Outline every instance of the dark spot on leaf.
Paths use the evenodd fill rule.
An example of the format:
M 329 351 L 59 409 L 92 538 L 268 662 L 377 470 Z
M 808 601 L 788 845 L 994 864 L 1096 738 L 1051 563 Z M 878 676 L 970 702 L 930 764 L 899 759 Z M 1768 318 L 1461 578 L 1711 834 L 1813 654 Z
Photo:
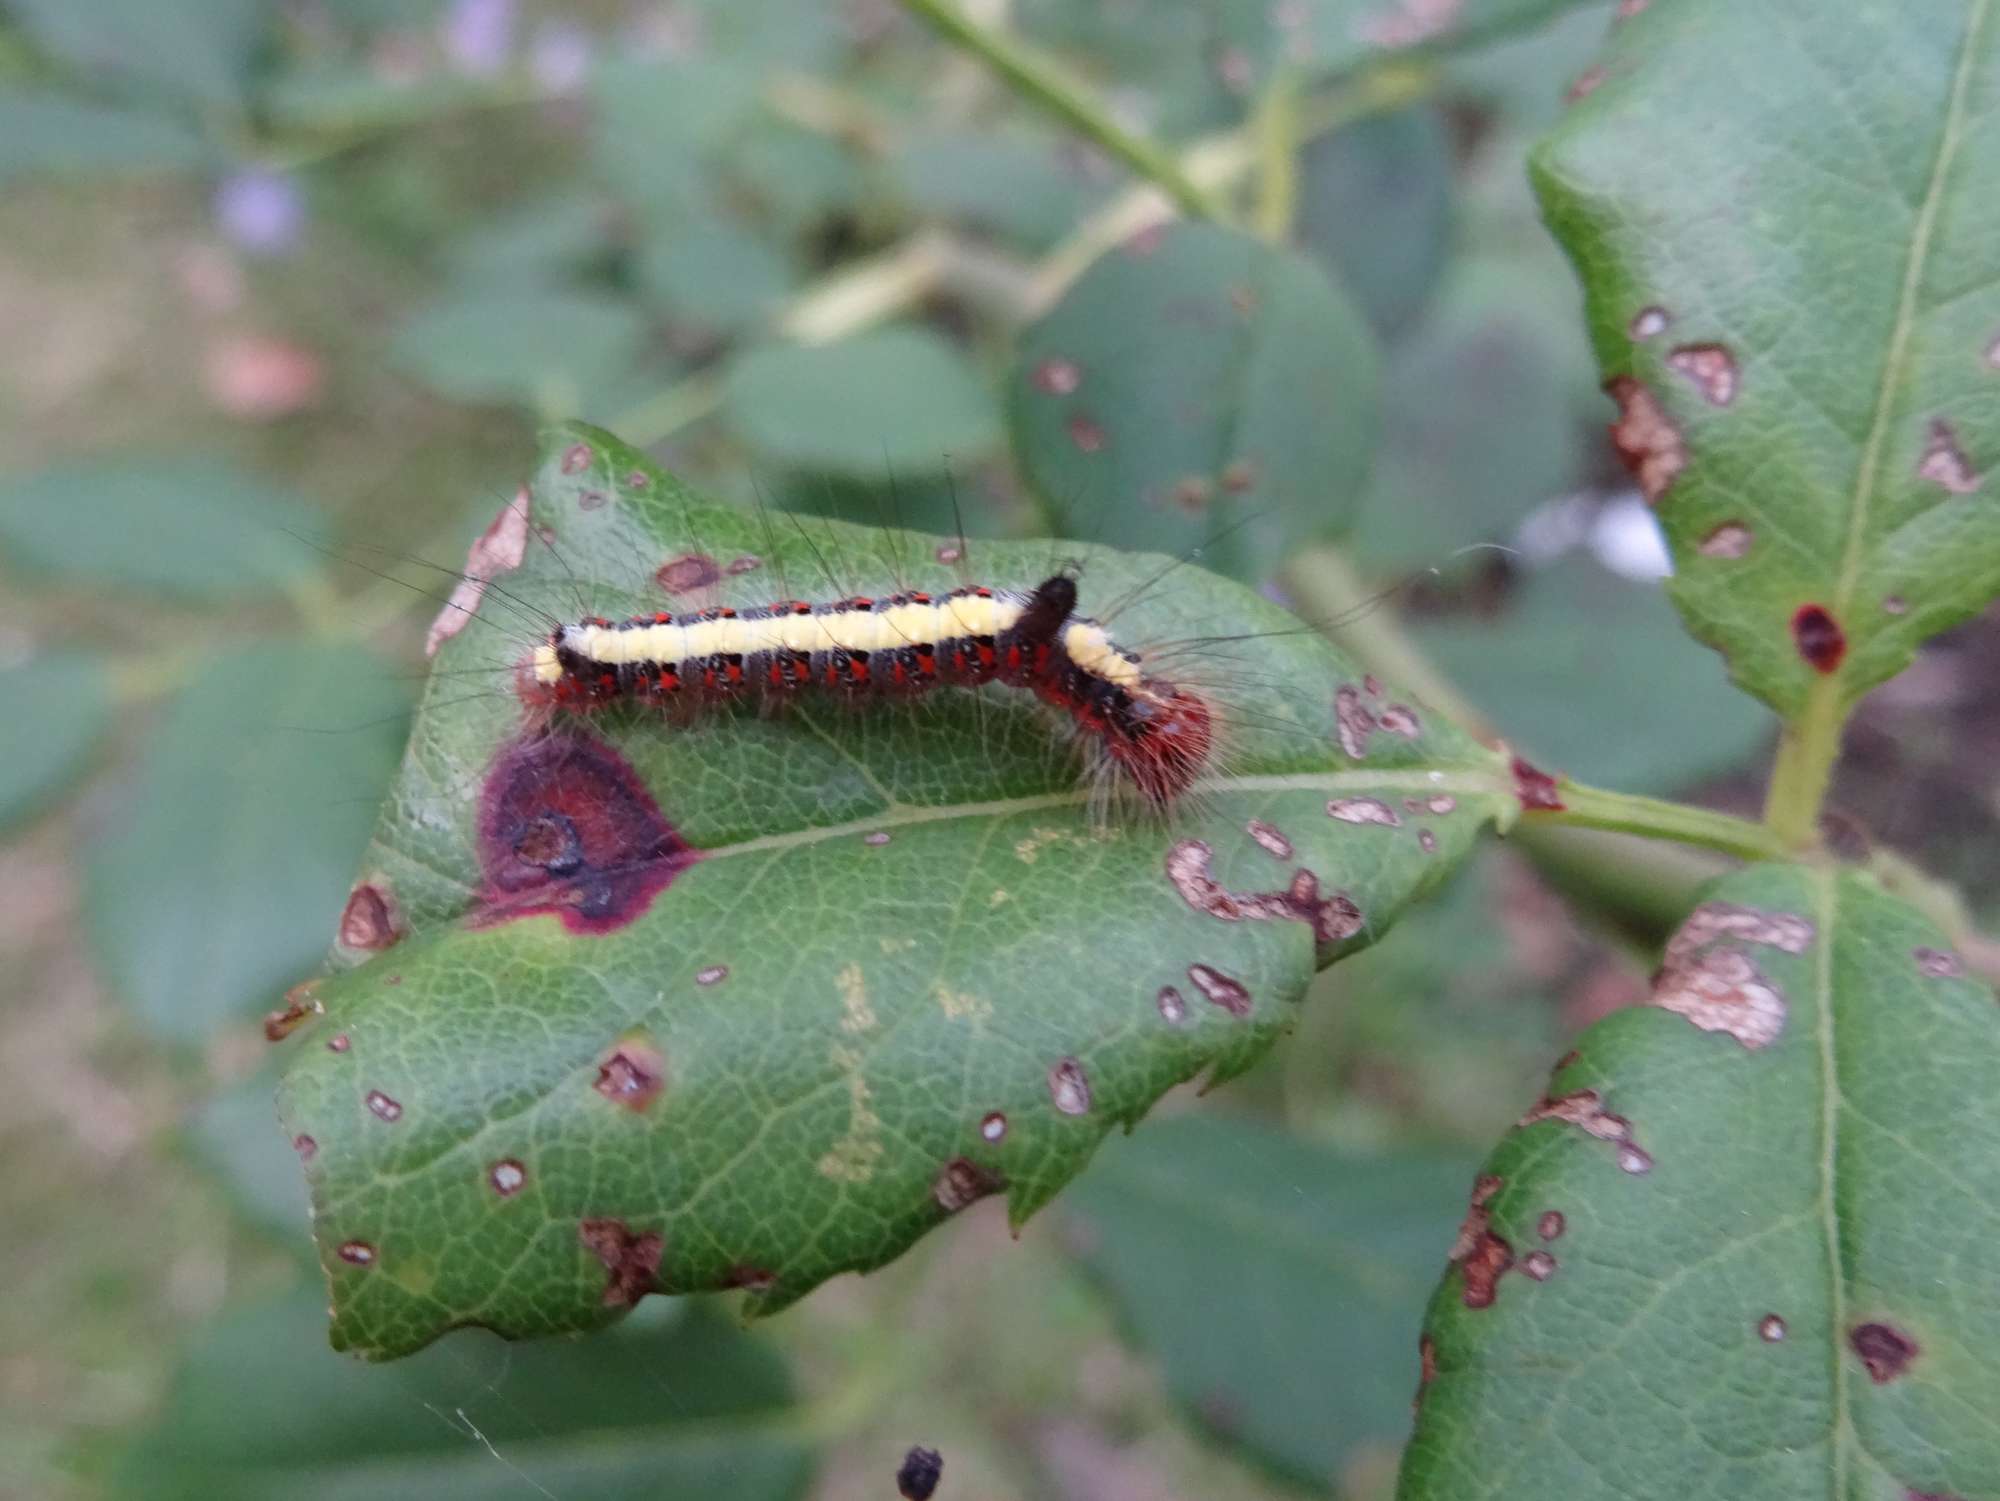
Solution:
M 394 945 L 404 934 L 391 888 L 385 879 L 357 884 L 351 891 L 338 926 L 338 942 L 347 949 L 382 950 Z
M 525 1168 L 518 1160 L 506 1159 L 496 1163 L 489 1169 L 488 1180 L 494 1191 L 503 1197 L 510 1197 L 521 1190 L 526 1180 Z
M 315 1156 L 317 1149 L 316 1139 L 309 1135 L 301 1133 L 293 1138 L 293 1144 L 295 1151 L 302 1161 L 310 1161 Z
M 1387 803 L 1373 797 L 1352 797 L 1329 800 L 1326 805 L 1326 813 L 1334 819 L 1354 824 L 1377 824 L 1391 827 L 1400 825 L 1401 818 Z
M 367 1243 L 357 1240 L 351 1240 L 341 1244 L 336 1251 L 341 1260 L 357 1266 L 366 1266 L 372 1264 L 375 1258 L 374 1248 Z
M 1376 719 L 1381 731 L 1413 740 L 1421 735 L 1420 721 L 1414 710 L 1407 705 L 1392 703 L 1382 709 Z
M 751 554 L 743 554 L 733 558 L 725 568 L 725 573 L 732 576 L 740 576 L 759 569 L 762 565 L 761 557 Z
M 1759 1337 L 1766 1342 L 1775 1343 L 1784 1340 L 1788 1331 L 1786 1324 L 1782 1317 L 1774 1313 L 1765 1315 L 1759 1322 L 1757 1328 Z
M 1199 515 L 1207 508 L 1214 498 L 1214 484 L 1208 477 L 1201 475 L 1187 475 L 1178 480 L 1171 488 L 1168 494 L 1169 503 L 1190 514 Z
M 1437 1375 L 1436 1343 L 1429 1335 L 1422 1335 L 1419 1342 L 1420 1360 L 1420 1390 L 1433 1382 Z
M 658 1049 L 636 1039 L 626 1039 L 613 1046 L 600 1060 L 593 1088 L 604 1097 L 635 1111 L 644 1111 L 662 1091 L 665 1081 L 665 1061 Z
M 267 1013 L 264 1023 L 264 1034 L 268 1042 L 276 1043 L 290 1036 L 309 1019 L 323 1014 L 324 1006 L 316 997 L 317 982 L 307 981 L 293 987 L 285 993 L 285 1007 Z
M 1042 360 L 1035 366 L 1031 376 L 1032 383 L 1038 390 L 1048 394 L 1066 396 L 1074 393 L 1080 387 L 1082 371 L 1075 362 L 1057 357 Z
M 1646 9 L 1651 0 L 1619 0 L 1615 15 L 1616 19 L 1623 20 L 1636 16 Z
M 1211 1003 L 1239 1018 L 1248 1016 L 1253 1008 L 1249 990 L 1238 981 L 1206 964 L 1197 963 L 1189 966 L 1188 975 L 1197 990 Z
M 1537 1229 L 1540 1237 L 1546 1241 L 1553 1241 L 1559 1238 L 1564 1232 L 1566 1225 L 1565 1217 L 1560 1211 L 1550 1210 L 1544 1212 L 1538 1219 Z
M 1907 1334 L 1885 1323 L 1864 1323 L 1854 1327 L 1849 1334 L 1850 1345 L 1863 1362 L 1872 1381 L 1877 1384 L 1885 1384 L 1901 1376 L 1919 1353 L 1918 1346 Z
M 1048 1083 L 1053 1104 L 1059 1112 L 1069 1115 L 1083 1115 L 1091 1109 L 1092 1098 L 1088 1079 L 1079 1061 L 1072 1057 L 1065 1057 L 1049 1068 Z
M 647 474 L 639 470 L 633 470 L 625 476 L 623 482 L 626 488 L 637 491 L 642 491 L 648 488 L 651 482 Z
M 1562 800 L 1556 779 L 1517 756 L 1512 761 L 1512 772 L 1517 796 L 1523 808 L 1528 810 L 1561 811 L 1566 806 Z
M 516 743 L 497 757 L 482 792 L 479 844 L 484 880 L 482 922 L 492 922 L 545 913 L 557 914 L 571 933 L 608 933 L 639 915 L 700 853 L 687 847 L 664 819 L 631 767 L 611 747 L 587 735 L 539 735 Z
M 602 490 L 588 489 L 580 492 L 578 498 L 578 505 L 581 510 L 590 511 L 602 508 L 608 501 L 608 496 Z
M 1255 460 L 1247 458 L 1238 458 L 1226 465 L 1218 477 L 1222 489 L 1231 494 L 1241 494 L 1253 488 L 1258 479 L 1258 466 Z
M 660 1232 L 634 1233 L 622 1219 L 586 1219 L 579 1224 L 579 1242 L 602 1263 L 609 1277 L 600 1302 L 607 1307 L 631 1306 L 654 1289 L 664 1244 Z
M 1297 871 L 1286 891 L 1279 892 L 1232 893 L 1211 876 L 1212 847 L 1200 840 L 1182 840 L 1169 849 L 1166 864 L 1168 877 L 1184 900 L 1196 910 L 1223 921 L 1299 920 L 1312 926 L 1318 943 L 1339 943 L 1359 932 L 1366 922 L 1359 908 L 1342 892 L 1321 896 L 1316 875 L 1303 868 Z
M 1628 1142 L 1619 1148 L 1617 1162 L 1621 1170 L 1632 1175 L 1641 1175 L 1649 1173 L 1654 1164 L 1650 1154 L 1636 1145 Z
M 1812 923 L 1794 914 L 1769 912 L 1733 903 L 1707 902 L 1696 908 L 1670 939 L 1653 986 L 1651 1003 L 1683 1016 L 1702 1030 L 1726 1033 L 1747 1049 L 1757 1050 L 1779 1037 L 1787 1019 L 1787 1002 L 1781 991 L 1765 976 L 1741 946 L 1752 943 L 1776 947 L 1787 953 L 1802 954 L 1815 937 Z
M 1847 643 L 1844 631 L 1832 615 L 1819 604 L 1807 604 L 1800 607 L 1792 617 L 1791 628 L 1798 655 L 1821 674 L 1831 674 L 1839 667 L 1845 655 Z
M 1491 1306 L 1496 1299 L 1499 1279 L 1513 1264 L 1513 1252 L 1508 1240 L 1483 1227 L 1470 1249 L 1459 1263 L 1463 1277 L 1462 1303 L 1466 1308 L 1479 1309 Z
M 776 1273 L 764 1268 L 740 1263 L 728 1269 L 723 1286 L 728 1289 L 741 1289 L 760 1296 L 767 1293 L 777 1285 Z
M 655 581 L 669 596 L 705 590 L 714 586 L 722 577 L 721 569 L 713 558 L 705 554 L 689 553 L 671 559 L 661 565 L 655 572 Z
M 592 449 L 587 445 L 579 443 L 570 447 L 564 453 L 560 462 L 561 473 L 572 475 L 582 472 L 590 466 L 594 457 Z
M 1252 839 L 1269 854 L 1280 860 L 1290 860 L 1295 852 L 1292 843 L 1283 832 L 1268 822 L 1252 819 L 1247 825 L 1247 831 Z
M 1480 1175 L 1476 1180 L 1469 1200 L 1474 1208 L 1482 1208 L 1490 1204 L 1504 1186 L 1504 1179 L 1497 1175 Z
M 1882 601 L 1882 607 L 1885 613 L 1894 616 L 1900 616 L 1908 612 L 1908 601 L 1901 595 L 1892 594 L 1884 597 Z
M 978 1199 L 994 1192 L 1003 1186 L 999 1179 L 968 1159 L 960 1157 L 947 1163 L 932 1185 L 932 1197 L 946 1213 L 956 1213 Z
M 1351 685 L 1344 685 L 1336 691 L 1335 701 L 1337 734 L 1343 752 L 1353 760 L 1365 759 L 1369 740 L 1376 726 L 1375 714 L 1362 701 L 1362 692 Z
M 943 1460 L 938 1451 L 921 1446 L 913 1446 L 907 1453 L 897 1471 L 896 1480 L 899 1495 L 903 1501 L 931 1501 L 942 1475 Z
M 1729 521 L 1716 526 L 1698 545 L 1697 551 L 1704 557 L 1734 560 L 1747 556 L 1755 536 L 1748 526 L 1736 521 Z
M 728 966 L 716 965 L 703 968 L 694 975 L 696 985 L 706 987 L 715 985 L 726 979 L 729 973 Z
M 1007 1118 L 1003 1112 L 994 1111 L 989 1113 L 981 1120 L 980 1133 L 983 1139 L 990 1143 L 996 1143 L 1004 1139 L 1008 1128 Z
M 940 563 L 955 564 L 961 561 L 964 556 L 964 550 L 961 546 L 950 544 L 944 544 L 935 549 L 935 555 Z
M 1571 103 L 1578 102 L 1596 90 L 1604 81 L 1607 75 L 1605 67 L 1601 65 L 1593 65 L 1587 69 L 1574 80 L 1565 92 L 1565 101 Z
M 1554 1071 L 1558 1072 L 1571 1066 L 1579 1060 L 1580 1053 L 1573 1049 L 1566 1052 L 1559 1058 L 1554 1066 Z
M 1933 419 L 1929 425 L 1926 445 L 1916 469 L 1919 477 L 1941 487 L 1953 495 L 1968 495 L 1980 487 L 1981 477 L 1966 455 L 1952 425 L 1942 419 Z
M 1645 340 L 1655 337 L 1669 326 L 1671 319 L 1666 310 L 1655 305 L 1648 305 L 1634 315 L 1628 327 L 1629 334 L 1635 340 Z
M 337 1053 L 344 1053 L 348 1051 L 350 1046 L 350 1041 L 347 1034 L 341 1033 L 336 1035 L 328 1041 L 327 1048 Z
M 463 572 L 426 634 L 425 656 L 433 656 L 445 641 L 456 635 L 477 611 L 489 579 L 519 567 L 525 556 L 531 500 L 524 487 L 512 502 L 503 507 L 479 538 L 470 547 Z
M 891 835 L 884 831 L 873 831 L 863 837 L 864 844 L 877 847 L 885 845 L 891 842 Z
M 1438 847 L 1438 842 L 1434 834 L 1428 830 L 1420 830 L 1417 837 L 1419 846 L 1426 854 L 1434 853 Z
M 366 1097 L 366 1104 L 371 1113 L 386 1122 L 393 1123 L 399 1120 L 404 1110 L 400 1103 L 379 1090 L 371 1090 Z
M 1688 379 L 1711 405 L 1724 408 L 1732 403 L 1738 389 L 1738 368 L 1732 353 L 1722 344 L 1708 343 L 1680 346 L 1667 355 L 1667 366 Z
M 1627 375 L 1611 379 L 1605 388 L 1619 408 L 1619 416 L 1609 429 L 1614 448 L 1633 475 L 1646 501 L 1656 507 L 1687 463 L 1684 441 L 1649 388 Z
M 1913 950 L 1913 957 L 1921 973 L 1929 978 L 1958 978 L 1964 974 L 1963 965 L 1957 955 L 1951 952 L 1930 947 L 1919 947 Z
M 1075 446 L 1081 453 L 1092 454 L 1102 451 L 1106 440 L 1103 428 L 1089 417 L 1080 412 L 1068 418 L 1067 433 Z
M 1546 1281 L 1557 1269 L 1558 1264 L 1556 1258 L 1549 1252 L 1537 1249 L 1528 1253 L 1521 1259 L 1520 1268 L 1525 1275 L 1536 1281 Z
M 1159 991 L 1156 999 L 1158 1009 L 1161 1015 L 1169 1024 L 1178 1025 L 1185 1019 L 1186 1011 L 1184 998 L 1175 986 L 1164 986 Z

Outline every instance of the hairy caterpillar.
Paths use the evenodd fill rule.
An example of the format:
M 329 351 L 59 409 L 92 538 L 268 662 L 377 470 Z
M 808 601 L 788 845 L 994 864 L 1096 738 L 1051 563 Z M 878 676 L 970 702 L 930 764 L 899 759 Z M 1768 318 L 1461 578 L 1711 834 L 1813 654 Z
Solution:
M 911 590 L 880 598 L 853 596 L 819 606 L 795 599 L 747 609 L 713 607 L 685 614 L 658 612 L 615 621 L 601 616 L 557 625 L 518 670 L 518 692 L 534 708 L 586 711 L 615 703 L 634 703 L 684 714 L 744 699 L 776 704 L 813 687 L 852 699 L 871 692 L 910 697 L 935 686 L 978 687 L 991 682 L 1024 688 L 1068 715 L 1149 804 L 1163 807 L 1189 787 L 1209 760 L 1214 720 L 1205 698 L 1145 672 L 1140 655 L 1116 644 L 1102 625 L 1076 613 L 1076 580 L 1058 572 L 1029 592 L 969 585 L 940 594 Z

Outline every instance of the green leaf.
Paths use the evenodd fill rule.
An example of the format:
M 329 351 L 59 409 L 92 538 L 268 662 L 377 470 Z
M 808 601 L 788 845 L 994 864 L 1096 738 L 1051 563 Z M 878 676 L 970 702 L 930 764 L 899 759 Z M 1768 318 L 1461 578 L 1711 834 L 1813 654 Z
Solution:
M 1029 250 L 1045 250 L 1071 230 L 1105 193 L 1102 185 L 1089 180 L 1074 162 L 1065 160 L 1054 141 L 985 130 L 928 128 L 898 151 L 889 164 L 899 191 L 923 214 L 951 219 L 1005 236 Z
M 995 446 L 999 426 L 993 397 L 983 377 L 950 342 L 924 328 L 894 327 L 856 335 L 828 345 L 771 344 L 748 350 L 733 362 L 726 377 L 725 408 L 732 423 L 767 461 L 854 475 L 927 474 L 979 456 Z
M 459 280 L 489 282 L 504 288 L 538 280 L 557 282 L 610 250 L 614 225 L 612 206 L 598 193 L 576 190 L 563 190 L 521 202 L 453 236 L 445 252 Z
M 2000 1492 L 2000 1284 L 1990 1250 L 2000 1229 L 2000 1109 L 1990 1083 L 2000 1059 L 2000 1010 L 1990 989 L 1969 979 L 1930 923 L 1856 872 L 1767 865 L 1719 881 L 1669 945 L 1652 1005 L 1617 1013 L 1594 1027 L 1558 1068 L 1545 1098 L 1491 1156 L 1427 1326 L 1428 1381 L 1399 1496 L 1640 1500 L 1738 1496 L 1990 1496 Z
M 113 1495 L 159 1501 L 257 1501 L 276 1496 L 322 1501 L 401 1496 L 447 1497 L 459 1501 L 541 1494 L 624 1501 L 663 1497 L 727 1497 L 729 1501 L 786 1501 L 803 1493 L 813 1470 L 812 1453 L 791 1429 L 791 1382 L 780 1355 L 706 1306 L 692 1305 L 647 1329 L 635 1325 L 588 1347 L 560 1342 L 517 1351 L 481 1334 L 463 1334 L 390 1374 L 344 1361 L 320 1343 L 321 1299 L 303 1294 L 228 1316 L 211 1327 L 183 1360 L 157 1423 L 135 1443 L 116 1474 Z
M 1989 0 L 1929 0 L 1856 11 L 1833 28 L 1808 0 L 1749 7 L 1718 0 L 1653 5 L 1617 30 L 1598 86 L 1538 153 L 1534 168 L 1545 210 L 1583 277 L 1596 352 L 1623 411 L 1620 440 L 1659 510 L 1679 565 L 1671 593 L 1694 633 L 1726 654 L 1735 680 L 1792 719 L 1811 703 L 1837 711 L 1908 664 L 1921 640 L 1973 614 L 2000 589 L 2000 253 L 1986 206 L 2000 157 L 1986 102 L 2000 85 L 2000 9 Z
M 766 239 L 727 218 L 705 217 L 652 238 L 634 266 L 640 285 L 684 323 L 712 333 L 730 333 L 760 324 L 777 308 L 789 290 L 793 275 L 784 255 Z
M 1503 735 L 1540 765 L 1588 781 L 1632 791 L 1672 792 L 1735 769 L 1772 738 L 1775 723 L 1767 711 L 1732 688 L 1715 657 L 1674 629 L 1671 609 L 1658 586 L 1620 578 L 1584 557 L 1527 572 L 1494 616 L 1417 623 L 1414 634 L 1426 651 Z
M 180 0 L 169 6 L 154 0 L 9 0 L 8 11 L 40 48 L 85 72 L 104 75 L 112 80 L 159 87 L 205 105 L 237 106 L 271 12 L 258 0 Z
M 670 215 L 701 197 L 703 160 L 755 113 L 760 78 L 755 68 L 727 58 L 708 56 L 665 60 L 619 59 L 595 68 L 591 85 L 595 113 L 593 153 L 601 181 L 655 215 Z
M 1452 151 L 1442 108 L 1426 103 L 1368 118 L 1308 142 L 1298 154 L 1298 198 L 1295 236 L 1301 248 L 1326 263 L 1380 336 L 1388 337 L 1415 318 L 1443 272 L 1451 246 L 1452 210 Z
M 782 1307 L 837 1271 L 882 1265 L 972 1197 L 1005 1187 L 1016 1223 L 1052 1198 L 1113 1125 L 1135 1121 L 1176 1081 L 1238 1074 L 1286 1028 L 1314 968 L 1373 940 L 1511 810 L 1511 788 L 1495 757 L 1418 709 L 1371 730 L 1359 710 L 1387 706 L 1330 647 L 1254 594 L 1193 569 L 1074 543 L 976 543 L 962 568 L 935 559 L 942 539 L 764 517 L 700 504 L 635 451 L 595 429 L 567 425 L 549 433 L 518 569 L 445 647 L 363 874 L 413 935 L 314 991 L 324 1014 L 305 1029 L 280 1095 L 286 1131 L 317 1143 L 307 1169 L 339 1346 L 390 1357 L 465 1321 L 520 1335 L 594 1327 L 649 1284 L 665 1291 L 748 1285 L 753 1312 Z M 1046 714 L 1017 690 L 939 691 L 914 709 L 798 702 L 784 716 L 712 715 L 686 726 L 615 715 L 547 741 L 528 736 L 505 683 L 550 614 L 679 608 L 651 580 L 737 568 L 691 599 L 740 602 L 956 584 L 1031 587 L 1055 556 L 1077 560 L 1085 610 L 1129 598 L 1118 633 L 1162 662 L 1210 698 L 1230 746 L 1221 767 L 1170 821 L 1094 801 Z M 569 898 L 594 893 L 599 922 L 494 908 L 478 894 L 518 864 L 500 835 L 482 871 L 478 831 L 553 817 L 551 798 L 605 838 L 659 851 L 662 824 L 703 856 L 692 863 L 594 850 Z M 1338 743 L 1337 697 L 1358 762 Z
M 296 1149 L 273 1130 L 276 1070 L 267 1067 L 205 1100 L 187 1127 L 187 1143 L 194 1156 L 217 1176 L 229 1197 L 231 1207 L 243 1219 L 295 1246 L 300 1228 L 310 1224 L 310 1204 L 299 1175 Z
M 8 705 L 7 728 L 0 736 L 0 830 L 40 810 L 50 798 L 82 774 L 111 719 L 112 705 L 109 680 L 101 660 L 81 653 L 59 652 L 37 656 L 22 664 L 0 669 L 0 701 Z
M 440 393 L 460 401 L 517 403 L 549 410 L 576 411 L 613 386 L 640 355 L 646 332 L 644 318 L 633 304 L 601 295 L 518 284 L 467 287 L 423 308 L 397 331 L 390 354 L 395 363 Z
M 1581 480 L 1577 433 L 1588 391 L 1589 355 L 1565 308 L 1548 305 L 1531 273 L 1504 258 L 1461 258 L 1424 318 L 1391 352 L 1385 369 L 1381 448 L 1366 498 L 1354 519 L 1350 548 L 1378 570 L 1433 567 L 1463 544 L 1506 541 L 1527 515 Z M 1586 376 L 1580 398 L 1575 374 Z
M 0 486 L 0 542 L 10 567 L 193 599 L 215 599 L 273 594 L 314 572 L 318 559 L 291 534 L 314 530 L 318 514 L 290 492 L 222 462 L 196 458 L 74 460 Z
M 357 853 L 365 844 L 371 808 L 392 769 L 405 701 L 388 665 L 358 649 L 279 640 L 215 652 L 151 737 L 133 786 L 110 812 L 109 828 L 89 853 L 87 909 L 97 951 L 118 991 L 154 1035 L 189 1045 L 274 1003 L 280 992 L 310 971 L 336 922 Z
M 188 168 L 202 162 L 206 150 L 200 136 L 181 122 L 165 115 L 89 101 L 52 91 L 10 88 L 0 89 L 0 185 L 32 174 L 140 174 Z
M 1203 1115 L 1160 1122 L 1134 1140 L 1118 1143 L 1071 1189 L 1064 1214 L 1084 1262 L 1107 1283 L 1139 1345 L 1157 1355 L 1174 1396 L 1213 1430 L 1303 1481 L 1332 1488 L 1358 1451 L 1371 1446 L 1394 1454 L 1408 1430 L 1410 1397 L 1420 1371 L 1413 1331 L 1431 1281 L 1427 1262 L 1459 1211 L 1472 1162 L 1434 1156 L 1363 1156 L 1329 1150 L 1246 1120 Z
M 1377 422 L 1376 360 L 1371 336 L 1359 315 L 1311 263 L 1229 229 L 1177 223 L 1150 232 L 1099 259 L 1044 318 L 1024 332 L 1009 392 L 1014 447 L 1021 469 L 1063 528 L 1175 553 L 1202 547 L 1203 564 L 1241 578 L 1263 578 L 1298 542 L 1337 523 L 1355 500 L 1368 470 Z

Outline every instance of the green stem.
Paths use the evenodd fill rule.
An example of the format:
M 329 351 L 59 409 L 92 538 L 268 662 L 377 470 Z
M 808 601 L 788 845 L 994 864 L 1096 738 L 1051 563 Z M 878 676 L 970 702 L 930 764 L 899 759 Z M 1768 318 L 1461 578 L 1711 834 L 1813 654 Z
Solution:
M 1172 153 L 1159 144 L 1123 128 L 1085 88 L 1063 77 L 1057 66 L 991 29 L 974 24 L 951 0 L 901 0 L 906 9 L 924 19 L 945 38 L 981 60 L 1024 97 L 1082 134 L 1140 175 L 1160 186 L 1189 216 L 1221 222 L 1229 217 L 1223 202 L 1189 179 Z
M 1819 816 L 1840 746 L 1843 717 L 1838 679 L 1827 678 L 1813 684 L 1801 713 L 1786 725 L 1780 740 L 1765 808 L 1765 821 L 1776 838 L 1788 849 L 1805 850 L 1817 843 Z
M 1523 820 L 1530 825 L 1563 825 L 1636 834 L 1720 851 L 1750 861 L 1784 858 L 1788 850 L 1767 825 L 1709 809 L 1581 785 L 1565 778 L 1557 781 L 1563 809 L 1547 811 L 1529 810 Z
M 1259 145 L 1259 189 L 1256 202 L 1255 225 L 1259 236 L 1279 247 L 1288 242 L 1296 209 L 1300 90 L 1297 72 L 1281 65 L 1274 73 L 1261 100 L 1254 126 Z

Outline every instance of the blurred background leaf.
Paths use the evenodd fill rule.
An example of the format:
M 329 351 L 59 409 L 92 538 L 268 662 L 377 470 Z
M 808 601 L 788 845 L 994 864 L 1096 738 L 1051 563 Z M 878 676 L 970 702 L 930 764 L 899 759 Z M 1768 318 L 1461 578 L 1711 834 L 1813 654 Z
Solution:
M 0 736 L 0 830 L 36 812 L 53 793 L 85 773 L 110 722 L 113 706 L 111 686 L 103 661 L 83 653 L 45 653 L 21 664 L 0 669 L 0 699 L 11 706 L 6 734 Z

